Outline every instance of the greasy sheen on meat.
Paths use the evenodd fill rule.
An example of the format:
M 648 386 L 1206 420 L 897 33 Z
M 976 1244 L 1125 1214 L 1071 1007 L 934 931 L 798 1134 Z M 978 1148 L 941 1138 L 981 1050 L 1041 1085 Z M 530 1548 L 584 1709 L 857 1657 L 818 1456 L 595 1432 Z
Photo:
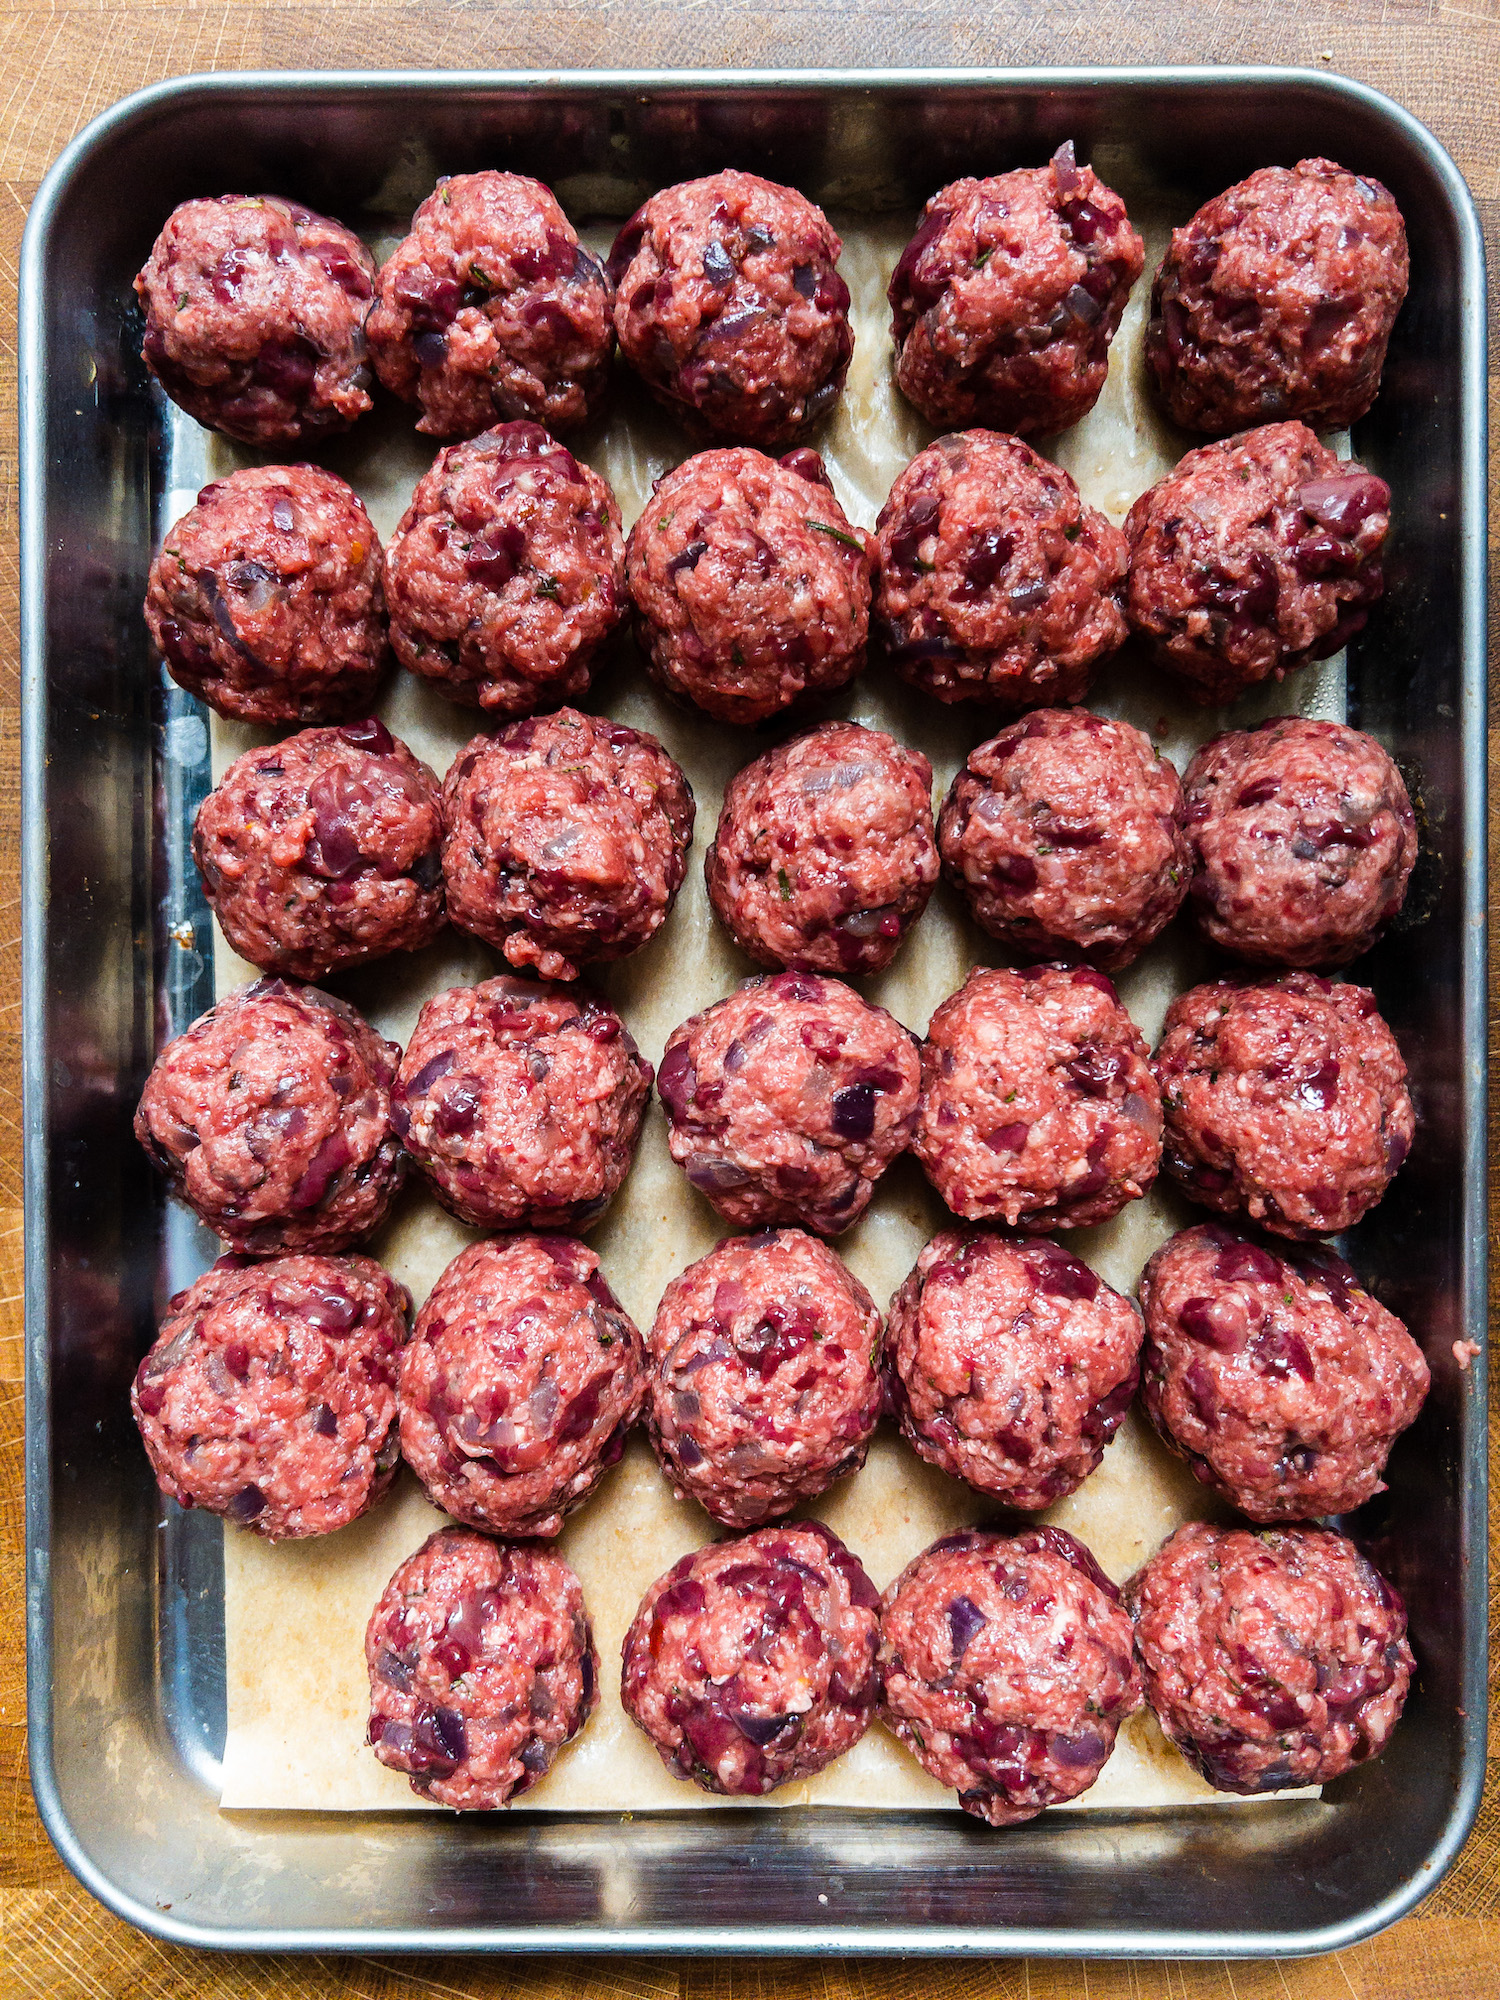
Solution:
M 413 1792 L 463 1811 L 503 1807 L 546 1775 L 561 1748 L 578 1734 L 599 1701 L 599 1662 L 579 1580 L 562 1558 L 532 1544 L 499 1542 L 461 1527 L 437 1531 L 396 1570 L 370 1617 L 364 1638 L 371 1707 L 367 1736 L 379 1762 L 409 1775 Z
M 1018 1823 L 1091 1787 L 1113 1748 L 1119 1725 L 1141 1705 L 1141 1685 L 1132 1652 L 1131 1624 L 1116 1590 L 1083 1545 L 1059 1527 L 1036 1527 L 1011 1536 L 974 1528 L 942 1538 L 913 1560 L 883 1595 L 880 1610 L 880 1668 L 883 1684 L 882 1718 L 926 1771 L 956 1793 L 963 1810 L 996 1826 Z
M 1085 696 L 1098 663 L 1120 646 L 1127 633 L 1122 603 L 1127 563 L 1125 536 L 1082 498 L 1070 476 L 1017 438 L 981 429 L 945 435 L 917 455 L 897 477 L 877 520 L 879 575 L 872 630 L 900 675 L 943 703 L 982 699 L 1013 711 L 1078 702 Z
M 856 1558 L 822 1522 L 812 1520 L 759 1529 L 688 1553 L 648 1589 L 623 1644 L 622 1699 L 626 1712 L 654 1744 L 668 1771 L 714 1794 L 758 1796 L 820 1770 L 855 1744 L 868 1726 L 878 1700 L 876 1591 Z
M 618 1460 L 645 1395 L 644 1351 L 641 1336 L 614 1296 L 592 1250 L 567 1235 L 522 1235 L 472 1243 L 446 1266 L 418 1315 L 400 1373 L 401 1450 L 435 1505 L 469 1526 L 500 1535 L 550 1537 L 592 1493 L 606 1469 Z
M 1148 1191 L 1157 1176 L 1162 1140 L 1160 1096 L 1148 1065 L 1146 1045 L 1106 976 L 1090 967 L 1047 965 L 1014 970 L 974 968 L 964 986 L 935 1010 L 922 1051 L 922 1097 L 912 1148 L 949 1209 L 966 1220 L 997 1222 L 1036 1233 L 1102 1222 Z
M 885 969 L 926 906 L 939 871 L 930 800 L 931 768 L 926 756 L 905 748 L 884 732 L 846 721 L 828 721 L 798 735 L 745 766 L 730 782 L 705 867 L 711 904 L 737 945 L 760 966 L 856 976 Z
M 940 189 L 926 204 L 917 231 L 896 265 L 889 286 L 897 382 L 907 399 L 936 427 L 981 425 L 1016 434 L 1053 433 L 1078 422 L 1094 405 L 1106 379 L 1109 346 L 1144 260 L 1144 248 L 1119 196 L 1076 160 L 1073 144 L 1067 140 L 1044 168 L 1025 168 L 983 179 L 964 177 Z
M 642 947 L 666 920 L 683 879 L 695 815 L 692 791 L 682 770 L 651 734 L 565 707 L 551 716 L 522 718 L 494 736 L 478 735 L 454 761 L 443 785 L 443 862 L 451 920 L 494 946 L 518 970 L 534 969 L 544 979 L 575 979 L 584 963 L 617 959 Z
M 1013 723 L 973 750 L 953 781 L 938 822 L 943 865 L 980 925 L 1018 956 L 1030 959 L 1081 959 L 1109 973 L 1125 968 L 1161 933 L 1189 891 L 1190 855 L 1183 827 L 1183 795 L 1175 767 L 1133 726 L 1079 709 L 1046 709 Z
M 1140 1295 L 1147 1327 L 1143 1401 L 1157 1430 L 1203 1480 L 1257 1522 L 1294 1521 L 1349 1512 L 1383 1489 L 1381 1476 L 1395 1438 L 1415 1420 L 1429 1387 L 1428 1363 L 1403 1323 L 1362 1288 L 1352 1269 L 1325 1249 L 1271 1246 L 1213 1223 L 1182 1230 L 1153 1254 L 1141 1276 Z
M 1166 1734 L 1214 1788 L 1249 1795 L 1329 1782 L 1382 1750 L 1401 1714 L 1414 1666 L 1403 1599 L 1350 1540 L 1311 1526 L 1250 1531 L 1192 1522 L 1179 1529 L 1126 1587 L 1147 1699 Z
M 174 1192 L 234 1250 L 258 1257 L 300 1250 L 337 1251 L 368 1235 L 379 1225 L 404 1174 L 405 1161 L 393 1120 L 391 1091 L 400 1049 L 381 1038 L 345 1000 L 318 989 L 269 976 L 228 995 L 161 1050 L 135 1113 L 134 1134 Z
M 881 1317 L 868 1293 L 827 1245 L 798 1229 L 728 1238 L 670 1282 L 662 1296 L 650 1335 L 649 1433 L 665 1472 L 678 1492 L 698 1501 L 716 1520 L 730 1527 L 753 1527 L 824 1491 L 834 1480 L 860 1470 L 881 1406 Z

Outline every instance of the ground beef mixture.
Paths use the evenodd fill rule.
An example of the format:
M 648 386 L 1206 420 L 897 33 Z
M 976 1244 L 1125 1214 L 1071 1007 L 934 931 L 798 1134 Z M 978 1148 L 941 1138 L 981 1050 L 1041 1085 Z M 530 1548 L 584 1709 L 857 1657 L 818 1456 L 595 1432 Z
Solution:
M 649 1339 L 651 1363 L 648 1421 L 653 1444 L 672 1485 L 730 1528 L 752 1527 L 822 1493 L 836 1479 L 860 1469 L 881 1408 L 881 1317 L 869 1294 L 826 1245 L 797 1229 L 726 1240 L 667 1285 Z
M 598 1658 L 579 1580 L 562 1558 L 540 1547 L 499 1542 L 465 1529 L 451 1527 L 435 1534 L 397 1569 L 370 1618 L 364 1642 L 372 1696 L 368 1738 L 380 1763 L 410 1774 L 412 1789 L 425 1798 L 460 1809 L 495 1809 L 531 1788 L 551 1768 L 559 1749 L 579 1733 L 598 1702 Z
M 921 1067 L 914 1038 L 890 1014 L 865 1002 L 841 982 L 805 973 L 755 978 L 674 1030 L 666 1045 L 657 1086 L 669 1121 L 669 1150 L 689 1179 L 732 1227 L 746 1229 L 800 1226 L 830 1237 L 851 1226 L 866 1209 L 880 1175 L 910 1141 L 917 1109 Z
M 880 1600 L 880 1668 L 884 1685 L 882 1718 L 929 1774 L 956 1792 L 963 1810 L 996 1826 L 1018 1823 L 1081 1794 L 1094 1783 L 1114 1746 L 1118 1726 L 1141 1705 L 1141 1681 L 1132 1656 L 1131 1624 L 1115 1589 L 1083 1545 L 1061 1528 L 1038 1527 L 1010 1536 L 973 1528 L 941 1539 L 912 1561 Z
M 745 767 L 731 780 L 706 865 L 708 891 L 715 911 L 738 946 L 759 965 L 857 976 L 884 970 L 927 905 L 939 868 L 930 801 L 931 765 L 883 732 L 850 722 L 830 720 L 780 745 Z
M 814 452 L 798 451 L 779 463 L 749 449 L 703 452 L 665 475 L 631 532 L 625 559 L 639 642 L 653 677 L 669 692 L 689 700 L 718 720 L 749 725 L 763 721 L 806 694 L 825 694 L 845 685 L 864 666 L 873 576 L 874 538 L 848 521 Z
M 444 179 L 414 213 L 412 228 L 382 267 L 367 330 L 373 363 L 383 386 L 422 411 L 417 430 L 441 439 L 469 439 L 499 421 L 529 419 L 559 433 L 576 428 L 598 413 L 606 397 L 614 341 L 612 284 L 590 256 L 549 189 L 525 175 L 488 170 Z
M 1340 967 L 1366 951 L 1401 907 L 1418 849 L 1415 820 L 1405 784 L 1391 757 L 1373 738 L 1342 723 L 1281 716 L 1250 730 L 1220 734 L 1198 752 L 1185 775 L 1186 825 L 1193 856 L 1192 912 L 1205 937 L 1235 957 L 1257 964 L 1315 968 Z
M 1100 1223 L 1149 1190 L 1157 1175 L 1162 1143 L 1161 1103 L 1144 1042 L 1107 977 L 1092 968 L 1051 965 L 1012 970 L 974 969 L 963 987 L 935 1010 L 922 1051 L 922 1099 L 912 1147 L 940 1196 L 956 1215 L 1034 1232 Z
M 780 449 L 806 435 L 827 414 L 843 386 L 855 342 L 847 314 L 851 295 L 835 267 L 843 245 L 821 210 L 797 191 L 733 169 L 658 191 L 621 227 L 608 264 L 617 289 L 615 324 L 622 352 L 658 401 L 681 418 L 693 433 L 717 441 Z
M 547 718 L 521 718 L 493 737 L 477 736 L 451 765 L 443 789 L 443 866 L 452 921 L 493 945 L 517 969 L 533 968 L 545 979 L 574 979 L 585 962 L 613 960 L 635 951 L 655 934 L 671 909 L 683 879 L 695 815 L 692 791 L 683 772 L 652 735 L 565 707 Z
M 1223 1791 L 1253 1794 L 1329 1782 L 1382 1750 L 1399 1718 L 1414 1667 L 1403 1599 L 1348 1539 L 1309 1526 L 1253 1532 L 1192 1522 L 1179 1529 L 1126 1588 L 1147 1699 L 1167 1735 L 1210 1784 Z
M 898 386 L 926 419 L 937 427 L 981 425 L 1012 433 L 1055 432 L 1079 421 L 1095 404 L 1108 372 L 1108 349 L 1144 260 L 1144 248 L 1119 196 L 1076 160 L 1069 140 L 1046 167 L 954 181 L 931 197 L 888 285 Z
M 400 1371 L 401 1450 L 436 1506 L 471 1527 L 506 1536 L 551 1537 L 590 1496 L 607 1467 L 618 1460 L 646 1393 L 642 1336 L 617 1302 L 591 1249 L 570 1237 L 522 1235 L 473 1243 L 448 1265 L 421 1310 Z
M 385 576 L 393 647 L 402 665 L 438 686 L 449 698 L 504 719 L 554 707 L 586 692 L 600 651 L 625 614 L 623 544 L 619 507 L 607 483 L 535 424 L 515 421 L 443 450 L 419 483 L 386 551 Z
M 238 758 L 197 811 L 192 848 L 207 899 L 234 951 L 262 969 L 311 980 L 394 952 L 421 949 L 444 925 L 439 785 L 435 775 L 375 718 L 339 727 L 307 730 Z
M 939 840 L 944 866 L 979 924 L 1015 954 L 1028 959 L 1083 960 L 1111 973 L 1128 965 L 1160 934 L 1187 895 L 1191 868 L 1181 787 L 1175 767 L 1135 727 L 1079 709 L 1048 709 L 1013 723 L 973 751 L 954 781 L 940 815 Z
M 627 1713 L 653 1742 L 669 1772 L 718 1795 L 762 1795 L 785 1783 L 811 1776 L 853 1746 L 865 1732 L 878 1701 L 876 1591 L 858 1561 L 822 1522 L 808 1521 L 766 1528 L 698 1550 L 684 1557 L 648 1589 L 623 1644 L 622 1700 Z
M 1135 1305 L 1100 1280 L 1088 1265 L 1047 1239 L 1014 1239 L 991 1231 L 947 1230 L 931 1240 L 891 1302 L 886 1348 L 890 1402 L 907 1440 L 922 1458 L 1002 1504 L 1019 1509 L 1039 1509 L 1073 1492 L 1096 1468 L 1138 1388 L 1142 1327 Z
M 1314 1238 L 1346 1230 L 1378 1202 L 1408 1153 L 1416 1127 L 1404 1059 L 1369 990 L 1296 971 L 1272 982 L 1223 981 L 1195 987 L 1172 1002 L 1153 1066 L 1161 1088 L 1166 1126 L 1165 1167 L 1193 1200 L 1226 1214 L 1241 1212 L 1280 1236 Z
M 153 642 L 176 682 L 230 718 L 275 725 L 336 720 L 368 709 L 388 660 L 380 544 L 362 502 L 343 480 L 314 466 L 243 468 L 201 489 L 196 505 L 170 529 L 150 568 L 144 612 Z
M 410 1154 L 445 1207 L 472 1227 L 578 1231 L 594 1225 L 630 1169 L 653 1074 L 616 1012 L 588 989 L 501 976 L 474 987 L 449 988 L 424 1004 L 393 1091 L 393 1120 Z
M 1380 1490 L 1383 1469 L 1395 1438 L 1415 1420 L 1430 1385 L 1427 1361 L 1401 1321 L 1363 1290 L 1350 1267 L 1321 1248 L 1304 1252 L 1272 1248 L 1217 1225 L 1199 1225 L 1178 1234 L 1151 1256 L 1139 1290 L 1147 1322 L 1144 1404 L 1159 1432 L 1191 1465 L 1196 1475 L 1256 1521 L 1296 1521 L 1351 1511 Z
M 172 1190 L 234 1250 L 257 1257 L 302 1250 L 336 1251 L 366 1236 L 380 1224 L 406 1167 L 392 1117 L 391 1088 L 401 1050 L 380 1037 L 346 1001 L 319 990 L 270 977 L 240 989 L 203 1015 L 162 1050 L 147 1080 L 135 1117 L 135 1135 Z
M 941 438 L 921 452 L 897 478 L 877 521 L 879 576 L 873 629 L 903 678 L 940 701 L 985 700 L 1016 711 L 1082 700 L 1098 662 L 1117 649 L 1127 635 L 1122 603 L 1128 555 L 1123 534 L 1081 498 L 1071 477 L 1016 438 L 970 430 Z
M 1362 628 L 1385 586 L 1380 556 L 1390 526 L 1390 488 L 1355 461 L 1339 461 L 1302 423 L 1276 423 L 1190 451 L 1168 476 L 1137 499 L 1126 520 L 1131 563 L 1126 604 L 1129 623 L 1158 662 L 1182 680 L 1190 697 L 1206 704 L 1230 703 L 1249 688 L 1337 652 Z
M 280 197 L 227 195 L 187 201 L 173 210 L 134 283 L 146 317 L 142 357 L 167 394 L 195 420 L 251 446 L 271 447 L 312 440 L 345 429 L 371 407 L 364 324 L 373 290 L 374 260 L 352 230 Z
M 390 1485 L 398 1456 L 395 1380 L 411 1302 L 407 1291 L 370 1258 L 294 1255 L 255 1264 L 225 1256 L 193 1286 L 175 1295 L 154 1344 L 137 1371 L 130 1396 L 134 1415 L 161 1490 L 182 1505 L 220 1514 L 271 1541 L 329 1533 L 359 1517 Z
M 1390 334 L 1407 289 L 1409 268 L 1404 222 L 1392 196 L 1378 181 L 1348 172 L 1327 159 L 1308 159 L 1293 168 L 1263 168 L 1204 205 L 1174 236 L 1155 278 L 1146 347 L 1147 367 L 1172 418 L 1187 428 L 1219 435 L 1280 418 L 1297 418 L 1322 430 L 1346 428 L 1368 412 L 1379 387 Z

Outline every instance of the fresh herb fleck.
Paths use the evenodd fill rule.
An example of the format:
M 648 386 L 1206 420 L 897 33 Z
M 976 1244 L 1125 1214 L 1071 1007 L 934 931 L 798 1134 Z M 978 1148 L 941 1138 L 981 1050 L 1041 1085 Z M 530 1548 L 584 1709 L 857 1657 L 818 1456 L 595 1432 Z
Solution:
M 785 867 L 780 867 L 777 872 L 777 877 L 783 902 L 789 902 L 792 897 L 791 885 Z
M 557 576 L 548 574 L 540 577 L 536 586 L 536 595 L 555 603 L 560 603 L 559 582 Z
M 863 544 L 854 537 L 828 524 L 804 516 L 805 525 L 814 531 L 825 535 L 845 546 L 859 553 L 863 553 Z

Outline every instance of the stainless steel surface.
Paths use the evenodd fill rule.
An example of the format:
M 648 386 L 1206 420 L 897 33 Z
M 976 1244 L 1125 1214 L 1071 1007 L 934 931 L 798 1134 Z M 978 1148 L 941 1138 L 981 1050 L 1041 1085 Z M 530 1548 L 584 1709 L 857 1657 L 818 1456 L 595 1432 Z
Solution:
M 243 75 L 175 81 L 116 105 L 65 152 L 32 208 L 21 272 L 28 1600 L 32 1777 L 48 1831 L 83 1882 L 130 1921 L 183 1942 L 246 1949 L 1282 1955 L 1339 1948 L 1395 1919 L 1433 1885 L 1462 1844 L 1480 1799 L 1485 1731 L 1485 1360 L 1461 1373 L 1451 1346 L 1485 1330 L 1484 585 L 1485 432 L 1482 253 L 1467 190 L 1429 133 L 1376 93 L 1320 74 L 1216 70 L 694 75 Z M 265 186 L 356 219 L 403 168 L 511 164 L 554 180 L 596 174 L 593 205 L 732 161 L 795 182 L 840 208 L 915 201 L 955 172 L 1034 162 L 1071 134 L 1083 153 L 1119 146 L 1182 189 L 1183 211 L 1257 165 L 1327 153 L 1390 184 L 1411 227 L 1414 275 L 1378 404 L 1354 444 L 1398 498 L 1388 601 L 1350 657 L 1350 717 L 1382 734 L 1415 781 L 1426 847 L 1401 929 L 1366 963 L 1412 1066 L 1422 1123 L 1397 1189 L 1352 1239 L 1357 1266 L 1422 1337 L 1435 1373 L 1430 1403 L 1393 1458 L 1389 1489 L 1352 1526 L 1408 1596 L 1421 1676 L 1387 1755 L 1332 1787 L 1321 1805 L 1042 1819 L 998 1834 L 956 1817 L 818 1812 L 555 1819 L 221 1814 L 213 1785 L 225 1721 L 217 1524 L 161 1507 L 127 1414 L 126 1387 L 165 1288 L 205 1257 L 205 1239 L 167 1207 L 129 1132 L 134 1101 L 159 1040 L 209 1002 L 207 954 L 168 936 L 186 920 L 208 942 L 184 834 L 207 779 L 197 706 L 154 673 L 138 611 L 169 470 L 129 285 L 168 209 L 192 193 Z

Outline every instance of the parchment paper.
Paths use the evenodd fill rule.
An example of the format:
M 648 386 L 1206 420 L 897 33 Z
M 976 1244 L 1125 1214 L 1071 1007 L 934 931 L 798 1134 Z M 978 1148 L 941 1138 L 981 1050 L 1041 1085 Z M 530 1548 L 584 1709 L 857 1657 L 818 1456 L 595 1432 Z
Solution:
M 407 1473 L 371 1516 L 328 1538 L 273 1547 L 226 1527 L 224 1549 L 228 1716 L 221 1803 L 227 1808 L 424 1810 L 402 1775 L 382 1768 L 364 1743 L 368 1691 L 361 1644 L 365 1622 L 391 1572 L 442 1520 Z M 676 1559 L 720 1532 L 696 1504 L 675 1499 L 640 1433 L 556 1545 L 581 1576 L 602 1659 L 603 1701 L 585 1731 L 523 1803 L 541 1811 L 683 1810 L 727 1804 L 670 1777 L 618 1705 L 619 1645 L 645 1587 Z M 654 1063 L 672 1027 L 753 971 L 712 920 L 701 873 L 727 779 L 786 731 L 746 731 L 682 714 L 654 693 L 625 637 L 586 705 L 657 734 L 689 773 L 699 808 L 688 880 L 668 924 L 636 957 L 595 975 Z M 838 216 L 857 341 L 848 388 L 821 448 L 849 517 L 870 527 L 897 472 L 933 435 L 894 391 L 884 287 L 915 218 L 908 212 L 874 221 Z M 1116 178 L 1147 241 L 1147 264 L 1113 348 L 1108 384 L 1092 415 L 1048 447 L 1093 503 L 1114 520 L 1192 444 L 1160 421 L 1147 396 L 1140 354 L 1150 276 L 1173 218 L 1155 190 L 1131 186 Z M 667 1281 L 725 1232 L 669 1159 L 660 1104 L 651 1103 L 635 1167 L 593 1242 L 623 1306 L 645 1330 Z M 994 1514 L 974 1493 L 924 1465 L 883 1425 L 864 1468 L 812 1507 L 858 1554 L 881 1589 L 937 1535 Z M 1040 1516 L 1075 1531 L 1121 1581 L 1180 1523 L 1215 1507 L 1133 1411 L 1082 1490 Z M 999 963 L 998 952 L 942 886 L 893 966 L 861 989 L 917 1032 L 975 962 Z M 944 707 L 909 690 L 878 663 L 829 709 L 887 729 L 932 759 L 937 804 L 966 752 L 996 726 L 992 711 Z M 882 1307 L 946 1215 L 912 1160 L 887 1173 L 865 1218 L 836 1246 Z M 452 931 L 431 948 L 333 981 L 385 1034 L 404 1042 L 426 996 L 504 969 L 489 949 Z M 754 1804 L 957 1810 L 956 1803 L 878 1726 L 830 1770 Z M 629 529 L 656 477 L 690 453 L 685 436 L 625 378 L 607 422 L 577 450 L 612 482 Z M 322 459 L 356 486 L 385 538 L 434 452 L 404 411 L 381 410 Z M 1234 1800 L 1201 1782 L 1143 1712 L 1127 1725 L 1100 1780 L 1075 1806 L 1149 1808 Z M 1222 712 L 1194 710 L 1128 649 L 1101 676 L 1090 705 L 1141 725 L 1179 764 L 1224 721 Z M 412 1182 L 373 1250 L 422 1299 L 450 1258 L 472 1238 Z M 1132 1292 L 1145 1257 L 1188 1216 L 1170 1193 L 1153 1193 L 1107 1225 L 1066 1238 L 1113 1285 Z M 440 773 L 479 721 L 403 673 L 389 682 L 379 712 Z M 1127 1007 L 1153 1043 L 1170 997 L 1202 974 L 1195 948 L 1175 928 L 1118 982 Z M 1342 662 L 1329 662 L 1235 709 L 1236 722 L 1287 710 L 1342 714 Z M 246 461 L 228 442 L 199 432 L 179 453 L 169 520 L 191 505 L 194 483 Z M 212 721 L 213 775 L 268 733 Z M 215 934 L 215 989 L 222 994 L 254 975 Z M 391 201 L 409 208 L 432 184 L 418 162 Z M 559 191 L 584 211 L 602 191 L 584 186 Z M 609 247 L 607 223 L 582 232 L 592 249 Z M 608 200 L 609 213 L 628 212 L 638 194 Z

